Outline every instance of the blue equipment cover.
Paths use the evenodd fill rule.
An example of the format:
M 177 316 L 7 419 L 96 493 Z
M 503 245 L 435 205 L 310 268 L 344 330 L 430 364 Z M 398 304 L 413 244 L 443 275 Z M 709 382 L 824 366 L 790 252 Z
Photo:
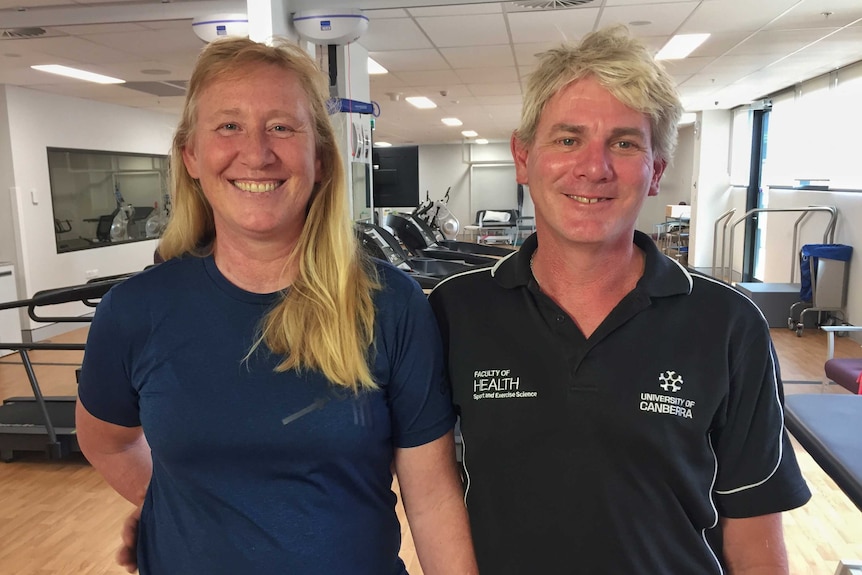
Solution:
M 811 275 L 812 267 L 816 267 L 818 258 L 828 259 L 846 262 L 851 259 L 853 249 L 852 246 L 840 244 L 804 244 L 801 249 L 800 268 L 801 283 L 800 296 L 800 300 L 804 302 L 809 302 L 813 301 L 813 291 Z M 814 258 L 813 266 L 810 258 Z

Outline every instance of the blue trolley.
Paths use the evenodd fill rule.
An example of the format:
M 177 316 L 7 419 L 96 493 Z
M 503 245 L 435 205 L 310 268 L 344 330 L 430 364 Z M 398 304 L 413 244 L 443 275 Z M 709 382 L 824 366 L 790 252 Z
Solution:
M 788 328 L 796 331 L 797 336 L 801 337 L 804 329 L 804 315 L 809 312 L 837 312 L 844 320 L 849 272 L 849 263 L 852 256 L 853 247 L 841 244 L 807 244 L 802 246 L 800 253 L 800 266 L 801 278 L 800 301 L 792 304 L 788 321 Z M 835 318 L 831 313 L 827 322 L 833 322 Z

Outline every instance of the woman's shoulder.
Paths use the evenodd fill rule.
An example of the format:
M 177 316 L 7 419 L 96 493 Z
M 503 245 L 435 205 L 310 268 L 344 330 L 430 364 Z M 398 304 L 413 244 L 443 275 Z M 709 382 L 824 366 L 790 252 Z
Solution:
M 183 285 L 191 281 L 197 269 L 203 270 L 200 258 L 185 257 L 172 259 L 161 263 L 149 266 L 143 270 L 132 274 L 129 278 L 114 286 L 111 290 L 113 297 L 130 298 L 139 298 L 151 293 L 162 294 L 182 289 Z

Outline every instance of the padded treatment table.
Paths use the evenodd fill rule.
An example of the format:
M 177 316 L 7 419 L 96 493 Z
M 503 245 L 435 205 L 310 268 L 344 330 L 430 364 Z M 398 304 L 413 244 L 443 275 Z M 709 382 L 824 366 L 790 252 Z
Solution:
M 835 482 L 857 507 L 862 511 L 862 396 L 842 394 L 800 394 L 785 396 L 785 420 L 787 428 L 818 464 Z

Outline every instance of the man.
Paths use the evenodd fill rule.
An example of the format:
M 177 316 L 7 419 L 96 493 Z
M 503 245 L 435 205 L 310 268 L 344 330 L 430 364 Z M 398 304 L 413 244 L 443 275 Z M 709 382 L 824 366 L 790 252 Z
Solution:
M 536 232 L 519 251 L 492 268 L 470 272 L 442 282 L 430 296 L 448 352 L 448 373 L 461 419 L 466 495 L 480 571 L 489 575 L 576 574 L 676 575 L 788 573 L 780 512 L 804 504 L 810 497 L 783 427 L 782 389 L 767 324 L 752 302 L 724 284 L 688 271 L 659 252 L 649 237 L 633 229 L 645 198 L 658 194 L 660 178 L 672 156 L 681 106 L 671 78 L 623 27 L 589 34 L 578 47 L 563 47 L 544 54 L 527 87 L 521 125 L 511 139 L 518 183 L 528 185 L 536 208 Z

